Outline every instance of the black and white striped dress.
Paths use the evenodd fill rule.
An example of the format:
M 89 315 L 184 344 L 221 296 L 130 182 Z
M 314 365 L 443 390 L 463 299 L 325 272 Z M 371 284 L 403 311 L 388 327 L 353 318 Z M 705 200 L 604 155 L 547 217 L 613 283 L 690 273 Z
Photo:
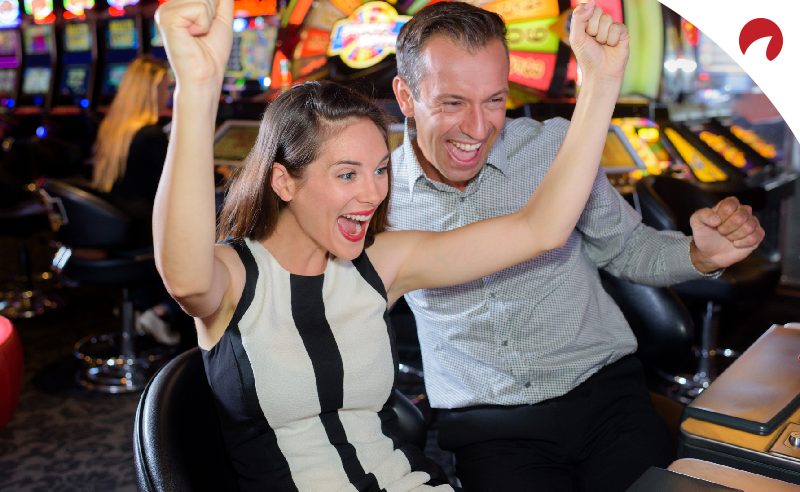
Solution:
M 298 276 L 285 271 L 260 243 L 248 240 L 233 245 L 246 268 L 246 282 L 240 302 L 224 335 L 214 347 L 203 353 L 208 380 L 214 394 L 228 453 L 243 491 L 380 491 L 393 492 L 452 491 L 440 467 L 412 445 L 401 445 L 393 432 L 397 419 L 390 406 L 398 364 L 386 306 L 386 295 L 381 281 L 364 252 L 355 260 L 330 259 L 322 276 Z

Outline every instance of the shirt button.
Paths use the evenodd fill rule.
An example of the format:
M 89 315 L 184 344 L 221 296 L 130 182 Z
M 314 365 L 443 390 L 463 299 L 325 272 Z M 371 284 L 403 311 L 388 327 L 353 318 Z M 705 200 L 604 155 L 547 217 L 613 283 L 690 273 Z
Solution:
M 460 197 L 458 198 L 459 202 L 463 202 L 465 201 L 465 197 L 461 196 L 463 197 Z
M 502 346 L 508 346 L 508 342 L 509 341 L 505 340 L 502 342 Z
M 489 294 L 489 297 L 493 299 L 496 297 L 496 294 L 493 292 Z
M 529 388 L 531 385 L 531 383 L 529 382 L 527 382 L 523 385 L 527 388 Z

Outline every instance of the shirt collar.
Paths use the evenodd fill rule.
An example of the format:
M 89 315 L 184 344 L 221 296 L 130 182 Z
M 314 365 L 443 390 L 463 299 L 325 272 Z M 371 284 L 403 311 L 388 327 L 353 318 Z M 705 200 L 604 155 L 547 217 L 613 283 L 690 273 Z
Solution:
M 406 170 L 408 182 L 409 198 L 413 200 L 413 196 L 415 185 L 422 179 L 428 179 L 421 167 L 416 157 L 411 141 L 411 135 L 415 133 L 415 130 L 409 128 L 409 119 L 406 117 L 404 127 L 403 152 L 403 160 L 402 167 Z M 505 124 L 497 140 L 490 151 L 486 164 L 494 167 L 501 171 L 505 177 L 508 172 L 508 163 L 504 144 L 505 130 Z M 510 120 L 506 119 L 506 123 Z

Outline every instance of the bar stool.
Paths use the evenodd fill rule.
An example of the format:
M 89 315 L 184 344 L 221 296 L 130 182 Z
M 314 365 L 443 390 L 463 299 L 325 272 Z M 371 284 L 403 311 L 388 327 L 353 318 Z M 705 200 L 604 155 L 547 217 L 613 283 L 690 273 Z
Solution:
M 11 321 L 4 317 L 0 316 L 0 431 L 10 421 L 17 407 L 21 391 L 23 378 L 24 366 L 22 345 L 18 334 Z
M 51 195 L 61 200 L 66 216 L 64 223 L 56 233 L 56 237 L 63 245 L 54 259 L 54 268 L 70 279 L 82 283 L 122 288 L 122 330 L 97 336 L 88 336 L 75 344 L 75 355 L 82 363 L 82 369 L 76 373 L 76 381 L 86 388 L 111 394 L 142 390 L 154 372 L 175 353 L 175 348 L 160 345 L 135 329 L 135 317 L 130 289 L 148 282 L 158 282 L 159 278 L 155 265 L 152 248 L 130 249 L 131 222 L 123 212 L 101 198 L 64 182 L 49 179 L 42 187 Z M 102 250 L 107 253 L 95 258 L 79 254 L 81 249 Z
M 671 288 L 683 298 L 704 303 L 698 355 L 698 368 L 691 381 L 686 381 L 687 391 L 701 392 L 716 376 L 717 369 L 714 360 L 715 356 L 736 357 L 736 351 L 718 348 L 719 323 L 723 305 L 732 305 L 741 300 L 758 300 L 772 293 L 780 280 L 781 264 L 751 254 L 744 260 L 727 268 L 719 278 L 708 280 L 695 280 L 675 285 Z M 658 230 L 678 230 L 688 235 L 692 234 L 689 219 L 696 209 L 713 206 L 717 203 L 688 181 L 664 176 L 652 176 L 638 182 L 636 188 L 645 224 Z
M 64 305 L 63 298 L 52 292 L 45 293 L 42 289 L 37 289 L 35 277 L 38 281 L 52 279 L 52 273 L 46 272 L 37 276 L 32 269 L 29 250 L 26 244 L 26 239 L 38 233 L 51 230 L 51 226 L 48 215 L 49 209 L 39 194 L 35 191 L 26 193 L 26 197 L 21 201 L 12 205 L 0 207 L 0 235 L 14 237 L 18 244 L 18 255 L 21 275 L 12 276 L 8 281 L 5 292 L 0 292 L 0 314 L 9 318 L 30 318 Z M 34 184 L 29 186 L 35 189 Z

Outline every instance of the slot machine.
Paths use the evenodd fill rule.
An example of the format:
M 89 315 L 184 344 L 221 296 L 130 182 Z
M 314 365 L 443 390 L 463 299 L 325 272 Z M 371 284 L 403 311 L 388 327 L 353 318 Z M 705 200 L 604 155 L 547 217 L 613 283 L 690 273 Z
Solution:
M 74 114 L 91 107 L 93 98 L 97 63 L 97 47 L 96 24 L 92 17 L 84 16 L 83 5 L 76 5 L 74 0 L 66 0 L 65 5 L 72 14 L 62 27 L 62 45 L 59 70 L 56 79 L 58 85 L 54 94 L 51 112 L 55 114 Z
M 35 24 L 23 22 L 22 34 L 23 48 L 22 76 L 21 87 L 15 107 L 15 112 L 22 114 L 40 113 L 49 108 L 52 100 L 55 68 L 56 64 L 55 47 L 55 33 L 53 24 Z
M 280 21 L 278 17 L 273 15 L 264 15 L 250 16 L 250 12 L 238 11 L 244 17 L 236 17 L 233 22 L 233 40 L 230 54 L 224 75 L 223 88 L 223 93 L 227 102 L 240 99 L 252 97 L 260 94 L 269 88 L 272 83 L 273 64 L 275 57 L 275 50 L 280 27 Z
M 20 21 L 20 12 L 18 0 L 1 0 L 0 5 L 0 111 L 13 109 L 17 101 L 20 76 L 21 71 L 22 51 L 19 27 Z
M 119 85 L 130 63 L 144 52 L 141 41 L 142 23 L 138 10 L 130 9 L 130 13 L 123 8 L 109 7 L 109 16 L 102 21 L 99 31 L 99 43 L 102 53 L 99 57 L 102 68 L 98 72 L 101 77 L 96 98 L 96 105 L 100 111 L 106 110 L 113 100 Z
M 144 48 L 144 52 L 157 59 L 166 61 L 168 60 L 161 34 L 155 21 L 155 13 L 161 2 L 156 2 L 143 7 L 142 19 Z

